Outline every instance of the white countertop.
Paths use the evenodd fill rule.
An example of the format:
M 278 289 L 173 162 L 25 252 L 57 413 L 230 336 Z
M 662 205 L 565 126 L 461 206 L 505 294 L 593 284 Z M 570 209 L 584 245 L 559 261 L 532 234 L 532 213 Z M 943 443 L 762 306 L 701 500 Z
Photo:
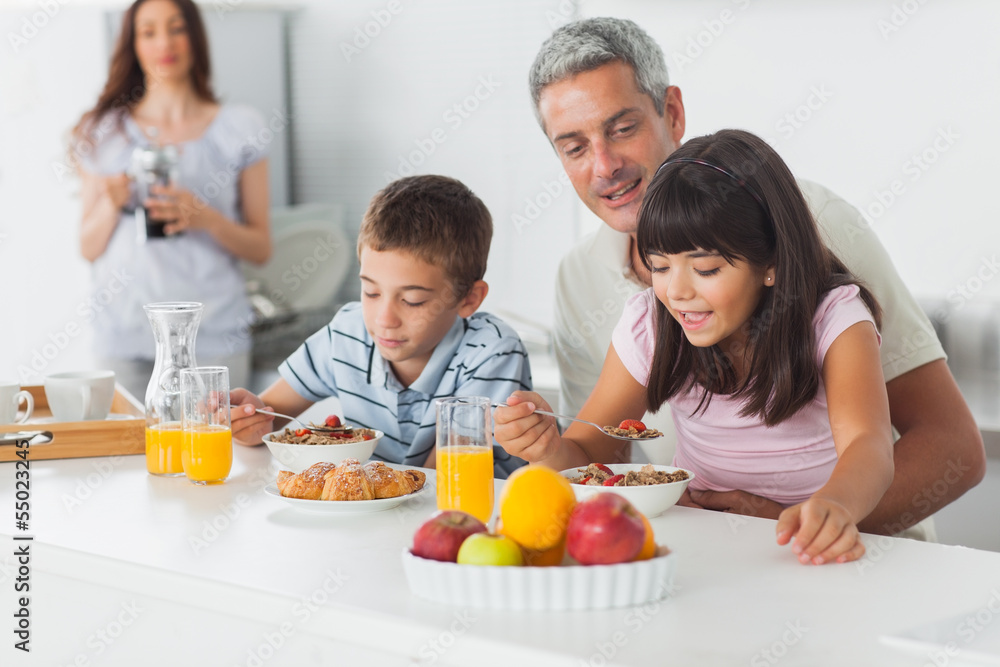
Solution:
M 14 650 L 10 622 L 16 602 L 14 540 L 14 463 L 0 464 L 0 590 L 0 613 L 5 618 L 0 665 L 307 665 L 338 664 L 401 665 L 649 665 L 671 656 L 680 664 L 814 665 L 837 664 L 919 665 L 929 660 L 882 645 L 878 638 L 945 617 L 985 609 L 995 594 L 1000 602 L 1000 553 L 866 536 L 869 553 L 860 563 L 815 567 L 798 565 L 789 550 L 774 544 L 774 522 L 677 507 L 652 520 L 658 542 L 669 545 L 678 556 L 675 594 L 668 600 L 637 608 L 582 612 L 502 612 L 448 607 L 411 596 L 400 561 L 416 527 L 434 510 L 434 492 L 392 511 L 351 516 L 304 514 L 261 492 L 276 472 L 266 448 L 237 448 L 232 478 L 221 486 L 195 487 L 184 479 L 148 476 L 142 456 L 34 462 L 31 469 L 31 655 Z

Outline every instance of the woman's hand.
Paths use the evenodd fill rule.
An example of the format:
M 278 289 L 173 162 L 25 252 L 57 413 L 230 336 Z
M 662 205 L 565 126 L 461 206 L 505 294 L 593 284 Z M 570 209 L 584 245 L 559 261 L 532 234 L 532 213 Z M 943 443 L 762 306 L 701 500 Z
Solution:
M 811 563 L 818 565 L 834 561 L 841 563 L 858 560 L 865 552 L 855 521 L 848 510 L 842 505 L 828 498 L 816 494 L 803 503 L 790 507 L 780 514 L 777 524 L 777 543 L 783 545 L 794 539 L 792 549 L 798 556 L 799 561 L 804 564 Z
M 498 407 L 494 412 L 494 436 L 498 443 L 510 454 L 526 460 L 530 463 L 542 461 L 557 453 L 562 445 L 555 418 L 536 414 L 534 409 L 552 410 L 539 394 L 532 392 L 516 391 L 507 400 L 508 407 Z
M 100 191 L 101 195 L 109 199 L 111 203 L 116 210 L 122 209 L 128 201 L 131 195 L 129 178 L 126 174 L 122 173 L 112 176 L 104 177 L 100 179 Z
M 256 445 L 260 444 L 264 435 L 274 430 L 273 425 L 274 417 L 256 412 L 256 408 L 266 408 L 264 403 L 258 396 L 245 389 L 237 388 L 230 391 L 230 402 L 232 406 L 230 410 L 232 435 L 235 442 L 242 445 Z
M 214 210 L 206 202 L 190 191 L 179 187 L 155 185 L 150 188 L 150 194 L 154 196 L 144 202 L 148 217 L 153 220 L 163 220 L 172 221 L 164 226 L 164 231 L 168 236 L 192 229 L 207 229 L 213 217 L 209 214 Z

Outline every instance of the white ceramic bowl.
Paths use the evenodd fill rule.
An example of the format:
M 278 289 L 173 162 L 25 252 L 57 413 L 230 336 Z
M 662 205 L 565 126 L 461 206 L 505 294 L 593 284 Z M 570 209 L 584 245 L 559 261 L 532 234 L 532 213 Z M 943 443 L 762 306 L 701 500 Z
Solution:
M 354 458 L 363 463 L 370 458 L 383 434 L 380 430 L 374 430 L 375 437 L 369 440 L 351 443 L 323 445 L 311 444 L 290 444 L 273 441 L 271 436 L 280 436 L 284 430 L 269 433 L 262 438 L 275 459 L 286 469 L 295 473 L 299 473 L 316 463 L 325 462 L 338 464 L 346 458 Z
M 572 484 L 577 500 L 581 501 L 595 493 L 610 492 L 616 493 L 628 499 L 634 507 L 648 517 L 657 516 L 676 503 L 695 475 L 687 469 L 688 479 L 679 482 L 633 487 L 609 487 Z M 647 464 L 607 464 L 615 474 L 623 474 L 633 470 L 638 471 Z M 574 468 L 561 471 L 562 475 L 570 479 L 576 478 L 582 474 L 581 469 Z M 653 465 L 653 469 L 672 472 L 682 469 L 676 467 L 661 465 Z
M 671 553 L 643 561 L 609 565 L 576 565 L 548 567 L 513 567 L 464 565 L 421 558 L 404 549 L 402 556 L 404 570 L 411 590 L 417 596 L 431 601 L 465 607 L 505 610 L 572 610 L 601 609 L 641 605 L 666 598 L 673 592 L 675 556 Z

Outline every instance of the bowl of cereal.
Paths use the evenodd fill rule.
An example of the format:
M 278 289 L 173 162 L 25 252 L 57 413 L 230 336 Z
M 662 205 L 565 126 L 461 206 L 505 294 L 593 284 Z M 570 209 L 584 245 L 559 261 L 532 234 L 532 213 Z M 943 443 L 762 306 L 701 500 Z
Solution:
M 354 458 L 364 462 L 370 458 L 384 432 L 372 429 L 358 428 L 335 432 L 314 432 L 307 429 L 286 429 L 265 434 L 263 440 L 274 458 L 286 469 L 298 474 L 315 463 L 325 462 L 338 464 L 346 458 Z
M 695 475 L 691 471 L 670 466 L 649 464 L 603 464 L 598 463 L 583 467 L 564 470 L 559 473 L 568 478 L 579 502 L 596 493 L 609 492 L 617 493 L 631 502 L 634 507 L 648 517 L 656 516 L 675 504 Z

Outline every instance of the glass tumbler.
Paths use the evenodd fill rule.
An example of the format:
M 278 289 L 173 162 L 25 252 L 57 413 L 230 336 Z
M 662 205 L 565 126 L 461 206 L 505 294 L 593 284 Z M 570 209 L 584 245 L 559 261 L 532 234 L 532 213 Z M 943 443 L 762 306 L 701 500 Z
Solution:
M 486 397 L 467 397 L 442 398 L 436 402 L 436 439 L 437 505 L 439 509 L 454 509 L 463 511 L 476 517 L 485 523 L 489 521 L 493 512 L 494 498 L 493 437 L 490 400 Z
M 228 368 L 223 366 L 185 368 L 181 370 L 181 391 L 183 446 L 181 453 L 181 460 L 184 473 L 191 482 L 203 485 L 223 482 L 231 471 L 233 453 L 229 401 L 229 383 Z

